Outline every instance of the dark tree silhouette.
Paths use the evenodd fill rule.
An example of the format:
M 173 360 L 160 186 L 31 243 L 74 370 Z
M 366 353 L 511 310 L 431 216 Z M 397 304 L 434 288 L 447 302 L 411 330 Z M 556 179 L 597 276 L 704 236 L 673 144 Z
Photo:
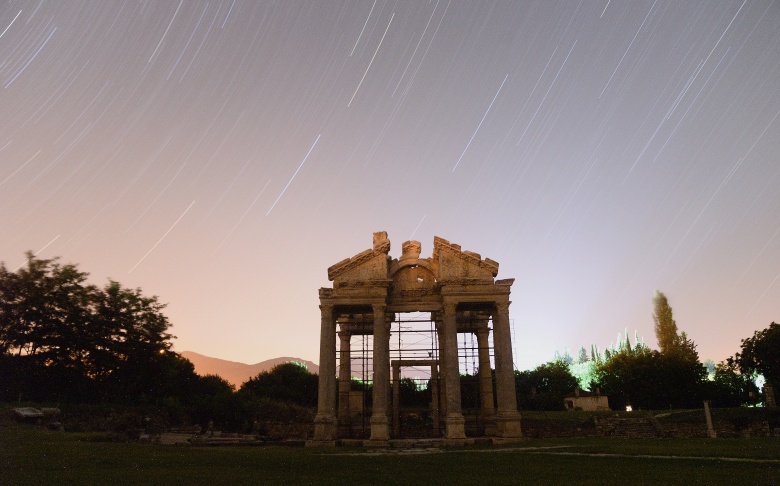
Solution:
M 305 367 L 297 363 L 290 362 L 278 365 L 267 371 L 259 374 L 241 385 L 241 390 L 251 392 L 260 397 L 265 397 L 275 400 L 292 403 L 303 406 L 315 406 L 317 402 L 318 382 L 318 375 L 310 373 Z
M 158 402 L 177 388 L 196 379 L 191 363 L 170 352 L 172 335 L 168 333 L 169 322 L 162 312 L 165 306 L 155 297 L 144 296 L 140 289 L 126 289 L 113 280 L 102 289 L 87 283 L 88 273 L 80 271 L 75 264 L 60 264 L 57 259 L 39 259 L 27 252 L 27 265 L 15 272 L 10 272 L 0 263 L 0 349 L 3 355 L 3 385 L 0 392 L 6 400 L 23 398 L 72 402 L 109 401 L 138 402 Z
M 759 400 L 758 390 L 751 374 L 744 374 L 739 371 L 738 367 L 732 358 L 725 362 L 719 363 L 715 367 L 712 379 L 704 382 L 704 397 L 711 400 L 713 406 L 718 407 L 737 407 L 745 405 L 754 406 Z
M 630 405 L 636 408 L 651 409 L 682 408 L 700 407 L 705 394 L 706 368 L 700 363 L 696 345 L 684 332 L 679 333 L 677 325 L 673 318 L 673 313 L 666 296 L 657 290 L 653 299 L 655 330 L 659 345 L 660 351 L 651 350 L 640 342 L 632 349 L 626 337 L 626 343 L 613 352 L 605 352 L 605 360 L 596 365 L 596 380 L 602 391 L 609 396 L 610 406 L 617 409 Z
M 741 340 L 741 352 L 735 354 L 735 361 L 742 373 L 749 374 L 761 374 L 772 386 L 775 394 L 780 386 L 780 324 L 773 322 L 765 329 L 756 331 L 752 337 Z
M 564 397 L 573 393 L 578 384 L 577 379 L 571 374 L 567 362 L 560 360 L 556 360 L 539 366 L 532 371 L 515 371 L 515 377 L 518 408 L 525 410 L 564 410 Z

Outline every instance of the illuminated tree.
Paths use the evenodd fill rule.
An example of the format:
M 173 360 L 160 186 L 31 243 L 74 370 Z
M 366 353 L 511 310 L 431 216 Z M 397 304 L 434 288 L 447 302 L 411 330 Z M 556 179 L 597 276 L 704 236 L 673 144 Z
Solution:
M 653 299 L 654 311 L 653 317 L 655 324 L 655 332 L 661 353 L 667 352 L 678 347 L 680 343 L 680 337 L 678 334 L 678 329 L 673 317 L 672 309 L 669 304 L 666 296 L 661 291 L 656 291 Z
M 597 365 L 596 372 L 596 379 L 602 390 L 608 395 L 612 408 L 622 408 L 627 405 L 646 409 L 687 408 L 699 406 L 704 394 L 706 369 L 699 361 L 696 345 L 684 332 L 678 335 L 678 329 L 666 296 L 662 293 L 657 291 L 653 300 L 655 329 L 660 351 L 651 350 L 636 338 L 632 348 L 627 336 L 622 340 L 619 334 L 617 345 L 605 351 L 605 360 Z
M 761 374 L 769 382 L 776 393 L 780 386 L 780 324 L 772 322 L 768 328 L 755 332 L 753 337 L 741 340 L 741 352 L 736 354 L 735 361 L 743 374 Z
M 705 397 L 711 400 L 713 407 L 737 407 L 745 405 L 755 406 L 759 399 L 758 389 L 751 374 L 741 373 L 732 357 L 725 362 L 713 364 L 714 369 L 710 380 L 705 381 Z

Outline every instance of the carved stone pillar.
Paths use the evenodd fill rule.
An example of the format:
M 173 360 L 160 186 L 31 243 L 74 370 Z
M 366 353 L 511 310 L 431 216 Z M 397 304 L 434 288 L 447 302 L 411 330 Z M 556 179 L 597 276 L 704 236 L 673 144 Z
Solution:
M 374 328 L 373 341 L 373 402 L 372 415 L 370 420 L 371 428 L 370 440 L 375 441 L 385 441 L 389 440 L 388 419 L 388 395 L 390 367 L 389 350 L 390 325 L 386 322 L 384 305 L 373 305 Z
M 432 397 L 431 406 L 431 411 L 433 423 L 433 437 L 439 437 L 440 433 L 440 401 L 439 388 L 438 365 L 434 363 L 431 367 L 431 393 Z
M 349 406 L 351 386 L 351 350 L 350 346 L 351 342 L 351 333 L 348 331 L 342 331 L 338 333 L 340 338 L 339 365 L 339 383 L 338 387 L 339 391 L 338 412 L 339 421 L 343 423 L 348 423 L 351 416 Z
M 483 420 L 485 424 L 485 432 L 489 435 L 494 435 L 495 431 L 494 412 L 495 412 L 493 395 L 492 376 L 490 363 L 489 336 L 490 329 L 488 327 L 486 322 L 480 324 L 476 331 L 478 347 L 479 370 L 478 375 L 480 394 L 480 409 Z
M 520 414 L 517 409 L 510 325 L 509 320 L 508 302 L 497 302 L 495 311 L 493 315 L 494 335 L 494 346 L 496 370 L 496 382 L 497 406 L 496 420 L 497 436 L 505 438 L 520 438 L 521 434 Z
M 444 342 L 442 348 L 444 353 L 446 376 L 445 381 L 447 412 L 445 421 L 446 425 L 445 435 L 446 439 L 465 439 L 465 420 L 462 414 L 461 404 L 460 383 L 457 342 L 456 307 L 456 303 L 443 303 L 443 323 L 444 331 L 442 335 Z
M 392 367 L 392 380 L 393 400 L 392 407 L 393 411 L 392 415 L 393 419 L 393 436 L 398 439 L 400 435 L 400 365 L 394 363 Z
M 337 432 L 335 412 L 336 412 L 336 325 L 332 306 L 321 305 L 321 332 L 318 400 L 318 411 L 314 421 L 314 443 L 327 443 L 335 441 Z
M 438 376 L 437 385 L 441 385 L 439 388 L 439 411 L 441 417 L 446 417 L 447 412 L 446 383 L 446 363 L 444 347 L 445 338 L 444 337 L 444 325 L 440 318 L 435 322 L 438 342 L 439 371 Z

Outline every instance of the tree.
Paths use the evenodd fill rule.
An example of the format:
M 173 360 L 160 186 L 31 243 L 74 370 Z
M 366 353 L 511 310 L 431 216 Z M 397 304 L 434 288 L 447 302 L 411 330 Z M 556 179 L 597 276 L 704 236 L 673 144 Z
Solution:
M 666 296 L 661 291 L 656 291 L 653 299 L 654 311 L 653 317 L 655 324 L 655 331 L 661 354 L 678 347 L 680 340 L 676 323 L 673 318 L 672 309 L 669 304 Z
M 686 376 L 692 380 L 702 381 L 706 375 L 706 370 L 700 362 L 696 344 L 688 336 L 684 331 L 678 334 L 677 325 L 673 318 L 672 310 L 665 295 L 657 290 L 654 300 L 654 317 L 656 334 L 659 344 L 660 352 L 664 358 L 664 366 L 671 366 L 670 373 L 683 373 L 678 378 Z M 675 366 L 679 366 L 679 370 L 674 370 Z
M 411 378 L 401 378 L 398 383 L 400 398 L 400 404 L 405 407 L 425 407 L 431 402 L 431 392 L 429 388 L 420 385 Z M 395 386 L 394 382 L 391 386 Z
M 612 355 L 605 361 L 599 364 L 596 371 L 596 380 L 602 392 L 609 397 L 610 407 L 614 409 L 621 409 L 628 405 L 639 408 L 653 408 L 655 397 L 659 392 L 656 384 L 658 380 L 655 371 L 655 363 L 658 353 L 657 351 L 643 351 L 637 353 L 619 352 Z
M 9 272 L 0 264 L 0 349 L 12 356 L 5 358 L 4 380 L 14 384 L 14 389 L 6 388 L 4 393 L 21 398 L 28 398 L 71 401 L 93 397 L 96 388 L 89 375 L 87 356 L 92 345 L 89 323 L 90 307 L 96 288 L 85 284 L 88 274 L 80 271 L 73 264 L 61 265 L 56 259 L 42 260 L 27 252 L 28 264 L 15 272 Z
M 119 368 L 128 365 L 134 367 L 148 361 L 155 361 L 170 350 L 172 335 L 167 332 L 170 326 L 167 318 L 162 312 L 166 305 L 159 302 L 157 296 L 145 297 L 139 289 L 125 289 L 118 282 L 110 281 L 96 297 L 92 317 L 92 329 L 95 335 L 90 360 L 95 376 L 106 377 Z
M 578 384 L 578 380 L 570 373 L 568 364 L 564 361 L 556 360 L 541 365 L 530 371 L 515 371 L 516 390 L 518 404 L 521 409 L 530 410 L 564 410 L 564 397 L 573 393 Z
M 608 394 L 612 408 L 622 408 L 627 405 L 646 409 L 679 408 L 699 407 L 703 394 L 706 370 L 700 363 L 695 343 L 683 332 L 679 334 L 672 310 L 665 295 L 657 290 L 653 299 L 655 331 L 661 351 L 652 351 L 635 337 L 635 343 L 632 348 L 627 335 L 623 341 L 618 334 L 618 345 L 610 350 L 605 351 L 605 360 L 597 364 L 596 377 L 602 391 Z
M 578 357 L 576 363 L 581 364 L 586 363 L 589 361 L 589 357 L 587 351 L 584 347 L 581 347 L 578 353 Z
M 706 377 L 706 370 L 696 359 L 692 359 L 690 354 L 674 352 L 662 353 L 642 346 L 636 347 L 631 351 L 623 350 L 614 354 L 607 360 L 598 366 L 596 372 L 597 381 L 602 391 L 609 396 L 610 406 L 618 410 L 629 404 L 635 408 L 652 409 L 681 408 L 691 408 L 700 406 L 702 397 L 702 387 Z
M 310 373 L 304 366 L 293 362 L 276 365 L 269 371 L 262 372 L 241 385 L 241 390 L 251 392 L 260 397 L 267 397 L 275 400 L 289 402 L 304 406 L 315 406 L 317 402 L 318 382 L 318 375 Z
M 759 396 L 758 391 L 752 376 L 748 374 L 744 374 L 740 373 L 738 367 L 731 357 L 727 361 L 716 364 L 713 363 L 714 370 L 712 373 L 712 378 L 704 383 L 705 392 L 704 397 L 712 401 L 712 405 L 716 407 L 737 407 L 747 405 L 756 405 Z
M 780 324 L 772 322 L 768 328 L 755 332 L 753 337 L 741 340 L 741 352 L 735 354 L 735 362 L 743 374 L 761 374 L 772 386 L 773 390 L 777 392 L 780 382 Z
M 165 305 L 158 302 L 157 296 L 145 297 L 139 289 L 130 290 L 111 280 L 103 290 L 86 283 L 89 274 L 81 271 L 73 264 L 61 265 L 57 259 L 38 259 L 28 251 L 27 265 L 15 272 L 10 272 L 0 263 L 0 351 L 3 355 L 2 366 L 4 386 L 2 390 L 4 396 L 18 398 L 20 392 L 29 399 L 86 402 L 97 400 L 136 401 L 140 396 L 156 401 L 171 390 L 180 389 L 181 381 L 192 381 L 195 372 L 181 361 L 181 357 L 170 352 L 169 322 L 162 312 Z
M 83 363 L 83 354 L 89 346 L 85 325 L 88 318 L 90 302 L 95 290 L 93 286 L 83 285 L 89 274 L 80 271 L 72 264 L 60 265 L 56 258 L 47 260 L 36 259 L 32 253 L 27 252 L 28 264 L 14 273 L 8 272 L 3 265 L 0 269 L 0 342 L 0 349 L 19 355 L 35 356 L 38 361 L 44 364 L 55 364 L 61 366 L 78 366 Z

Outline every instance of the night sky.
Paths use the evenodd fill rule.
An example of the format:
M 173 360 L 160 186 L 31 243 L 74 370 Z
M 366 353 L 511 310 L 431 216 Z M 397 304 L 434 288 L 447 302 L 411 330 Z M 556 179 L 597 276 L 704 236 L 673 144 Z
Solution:
M 78 264 L 98 286 L 111 279 L 161 297 L 177 337 L 174 348 L 250 364 L 281 355 L 318 361 L 319 329 L 318 288 L 329 285 L 326 268 L 372 246 L 372 232 L 387 230 L 395 258 L 406 239 L 421 241 L 423 258 L 431 255 L 434 234 L 500 263 L 498 278 L 514 278 L 511 308 L 518 368 L 526 369 L 553 358 L 555 350 L 604 347 L 627 329 L 656 349 L 651 301 L 656 288 L 667 294 L 679 328 L 697 343 L 701 359 L 720 361 L 738 351 L 740 340 L 780 319 L 780 1 L 448 1 L 112 1 L 3 1 L 0 15 L 0 258 L 11 271 L 23 264 L 26 250 Z

